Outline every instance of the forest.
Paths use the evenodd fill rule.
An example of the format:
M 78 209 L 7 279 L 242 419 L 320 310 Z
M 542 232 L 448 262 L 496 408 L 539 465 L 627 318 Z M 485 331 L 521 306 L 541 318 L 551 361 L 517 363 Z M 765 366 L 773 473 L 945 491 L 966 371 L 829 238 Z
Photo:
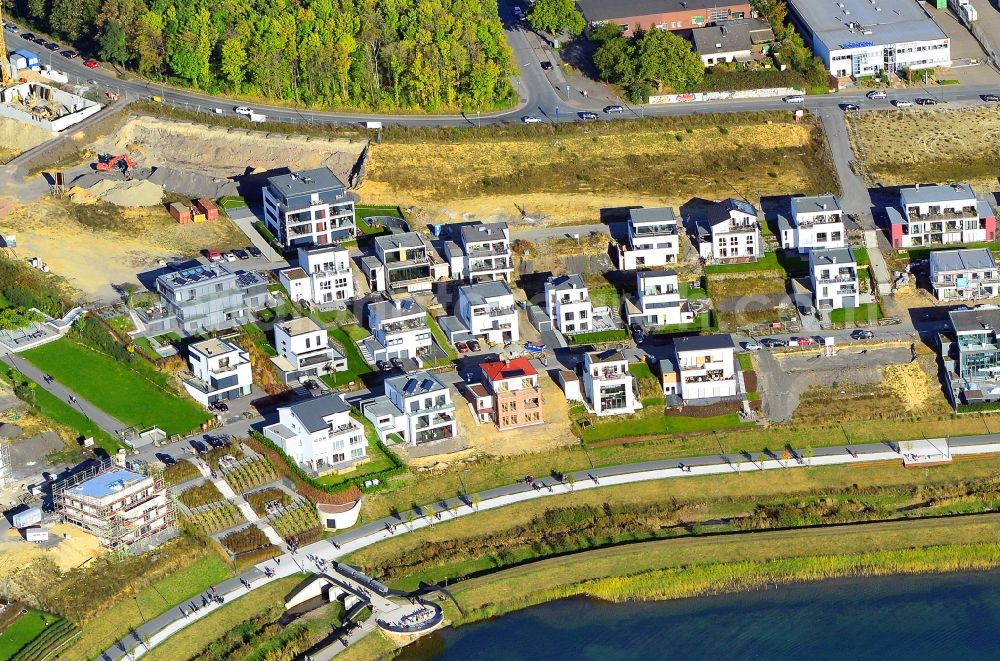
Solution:
M 215 93 L 229 93 L 247 98 L 331 108 L 452 110 L 459 109 L 484 111 L 512 104 L 517 99 L 509 81 L 514 61 L 498 16 L 495 0 L 58 0 L 3 0 L 9 15 L 101 59 L 132 70 L 142 75 Z

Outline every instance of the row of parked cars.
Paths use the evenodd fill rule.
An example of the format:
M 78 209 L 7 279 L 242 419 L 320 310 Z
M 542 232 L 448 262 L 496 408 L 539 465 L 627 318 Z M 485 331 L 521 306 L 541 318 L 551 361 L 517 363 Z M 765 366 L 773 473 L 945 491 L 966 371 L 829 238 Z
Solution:
M 68 59 L 74 59 L 79 57 L 79 53 L 71 49 L 67 49 L 59 50 L 63 47 L 57 43 L 46 39 L 33 33 L 27 32 L 19 35 L 24 39 L 37 44 L 47 50 L 54 52 L 59 51 L 59 54 Z M 20 31 L 18 27 L 10 23 L 3 23 L 3 29 L 13 34 L 19 34 Z M 89 68 L 94 69 L 99 68 L 99 64 L 94 58 L 90 58 L 84 61 L 84 65 Z
M 751 351 L 758 351 L 764 348 L 804 347 L 817 346 L 824 342 L 824 338 L 817 336 L 813 337 L 805 336 L 794 336 L 788 339 L 776 338 L 763 338 L 758 341 L 750 340 L 742 344 L 744 350 Z M 875 335 L 873 331 L 868 329 L 857 329 L 851 333 L 851 338 L 855 340 L 869 340 L 874 339 Z
M 262 257 L 262 252 L 254 246 L 249 246 L 244 249 L 235 249 L 230 252 L 225 253 L 212 249 L 207 249 L 203 251 L 205 257 L 212 261 L 224 261 L 233 262 L 239 260 L 245 260 L 251 257 Z

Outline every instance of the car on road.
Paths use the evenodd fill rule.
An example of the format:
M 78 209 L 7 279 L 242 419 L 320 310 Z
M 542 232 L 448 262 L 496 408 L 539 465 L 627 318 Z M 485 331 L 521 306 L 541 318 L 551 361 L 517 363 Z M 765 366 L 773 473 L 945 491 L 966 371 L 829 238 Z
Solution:
M 393 367 L 393 368 L 401 370 L 403 369 L 403 363 L 401 359 L 397 357 L 392 357 L 390 361 Z
M 937 99 L 926 97 L 918 98 L 915 101 L 917 105 L 926 106 L 937 105 L 938 103 Z
M 641 331 L 633 333 L 633 339 L 636 345 L 642 344 L 647 338 L 644 332 L 640 330 Z
M 994 94 L 985 94 L 980 97 L 985 102 L 1000 102 L 1000 95 Z
M 221 115 L 224 114 L 224 110 L 221 108 L 215 108 L 211 111 L 215 114 Z
M 101 83 L 95 79 L 88 79 L 87 83 L 96 87 L 100 87 Z
M 12 24 L 8 23 L 4 23 L 3 28 L 9 32 L 16 34 L 20 31 L 18 28 Z
M 239 106 L 234 108 L 234 112 L 239 115 L 249 116 L 254 112 L 248 107 L 243 106 Z
M 99 63 L 95 59 L 91 58 L 83 62 L 84 66 L 91 69 L 95 69 L 99 67 Z
M 578 117 L 582 120 L 596 120 L 600 118 L 596 113 L 588 111 L 583 111 L 578 113 Z
M 857 104 L 851 103 L 846 103 L 841 106 L 842 110 L 846 112 L 853 111 L 858 111 L 862 108 Z
M 229 443 L 226 436 L 206 435 L 203 436 L 206 443 L 212 447 L 218 449 L 227 447 Z M 224 402 L 218 402 L 216 403 L 226 407 L 224 410 L 228 410 L 228 406 L 226 406 Z
M 225 260 L 229 262 L 233 262 L 237 259 L 236 255 L 232 252 L 228 252 L 223 256 Z
M 469 340 L 467 344 L 468 344 L 469 350 L 473 352 L 477 352 L 481 350 L 481 345 L 478 340 L 472 339 L 474 340 Z
M 801 347 L 813 346 L 817 344 L 816 340 L 811 337 L 791 337 L 791 344 Z
M 607 114 L 620 114 L 624 112 L 624 107 L 620 105 L 609 105 L 602 110 Z
M 762 338 L 759 343 L 764 347 L 771 348 L 777 348 L 784 347 L 788 346 L 788 342 L 782 339 L 776 338 Z
M 804 103 L 804 96 L 800 95 L 790 95 L 792 96 L 787 96 L 782 99 L 785 103 L 795 104 Z
M 892 102 L 896 108 L 906 108 L 911 107 L 915 104 L 912 101 L 901 99 Z
M 887 93 L 882 90 L 873 90 L 875 91 L 868 92 L 865 96 L 869 99 L 887 99 Z
M 199 454 L 208 452 L 208 448 L 206 444 L 200 441 L 196 440 L 191 440 L 190 443 L 191 447 Z
M 50 42 L 45 44 L 44 43 L 44 48 L 45 48 L 50 51 L 56 51 L 60 49 L 60 45 L 54 42 Z
M 20 36 L 24 39 L 28 41 L 34 41 L 35 37 L 36 36 L 32 33 L 28 32 L 29 33 L 24 33 Z
M 155 456 L 158 460 L 166 465 L 171 465 L 176 463 L 176 460 L 170 455 L 166 453 L 160 452 L 156 452 Z
M 636 322 L 630 323 L 629 329 L 632 334 L 639 333 L 643 331 L 642 325 Z
M 76 51 L 70 50 L 65 50 L 60 53 L 64 58 L 70 59 L 75 59 L 80 55 Z
M 251 256 L 256 257 L 261 257 L 262 253 L 257 247 L 253 246 L 249 246 L 245 249 Z
M 241 249 L 236 249 L 231 252 L 240 260 L 246 260 L 250 258 L 250 255 L 245 251 Z
M 522 123 L 527 124 L 542 123 L 542 120 L 540 118 L 528 115 L 526 115 L 521 117 Z
M 469 353 L 469 348 L 466 342 L 460 341 L 455 344 L 457 352 L 461 354 Z
M 388 371 L 391 369 L 391 365 L 387 361 L 383 360 L 378 360 L 376 363 L 376 368 L 380 371 Z
M 549 61 L 542 61 L 540 64 L 541 68 L 546 71 L 549 71 L 553 69 L 553 64 Z
M 855 340 L 868 340 L 874 338 L 874 332 L 870 330 L 866 329 L 859 329 L 851 332 L 851 338 Z
M 751 340 L 743 343 L 742 346 L 744 350 L 752 352 L 760 351 L 762 347 L 761 344 Z

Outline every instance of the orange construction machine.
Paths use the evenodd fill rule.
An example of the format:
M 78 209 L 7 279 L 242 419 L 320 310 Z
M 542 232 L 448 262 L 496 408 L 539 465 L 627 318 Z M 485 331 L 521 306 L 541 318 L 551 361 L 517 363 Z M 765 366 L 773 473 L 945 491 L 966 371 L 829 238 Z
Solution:
M 95 167 L 98 172 L 108 172 L 117 168 L 126 173 L 137 165 L 128 154 L 123 154 L 118 156 L 105 155 L 101 157 Z

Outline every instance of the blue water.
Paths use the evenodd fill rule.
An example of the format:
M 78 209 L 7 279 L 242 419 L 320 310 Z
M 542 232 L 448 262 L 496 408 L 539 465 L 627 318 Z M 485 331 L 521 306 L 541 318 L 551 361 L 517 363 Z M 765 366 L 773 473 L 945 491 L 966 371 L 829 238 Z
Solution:
M 572 599 L 549 603 L 492 620 L 438 632 L 406 648 L 399 658 L 415 661 L 556 661 L 561 659 L 615 661 L 681 659 L 844 660 L 909 661 L 913 659 L 1000 660 L 1000 571 L 993 572 L 839 580 L 799 584 L 766 591 L 661 602 L 610 604 L 583 599 Z

